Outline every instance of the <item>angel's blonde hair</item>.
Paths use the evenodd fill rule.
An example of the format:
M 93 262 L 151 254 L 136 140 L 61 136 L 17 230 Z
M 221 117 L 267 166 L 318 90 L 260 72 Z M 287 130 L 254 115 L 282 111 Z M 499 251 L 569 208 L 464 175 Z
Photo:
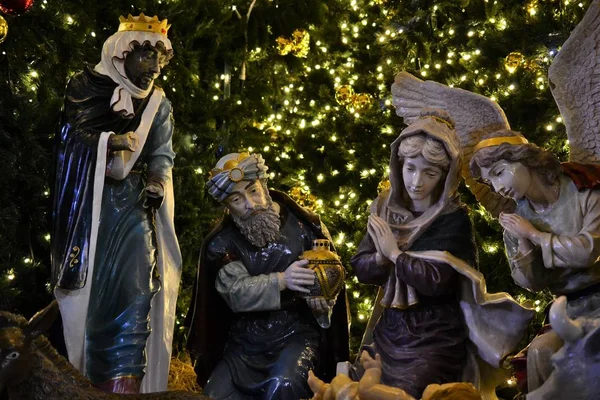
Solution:
M 473 178 L 477 179 L 481 178 L 481 167 L 487 168 L 491 167 L 493 163 L 502 160 L 509 162 L 519 162 L 529 169 L 537 174 L 549 184 L 554 184 L 557 180 L 561 172 L 560 162 L 554 154 L 531 143 L 525 144 L 512 145 L 507 143 L 503 143 L 497 146 L 486 147 L 479 150 L 474 154 L 470 161 L 470 171 Z M 497 137 L 502 137 L 521 136 L 519 132 L 507 130 L 500 130 L 487 135 L 481 140 Z
M 418 135 L 410 136 L 402 140 L 398 149 L 398 155 L 401 159 L 417 157 L 421 155 L 430 163 L 440 168 L 445 171 L 448 171 L 451 160 L 442 142 L 425 134 L 420 134 Z

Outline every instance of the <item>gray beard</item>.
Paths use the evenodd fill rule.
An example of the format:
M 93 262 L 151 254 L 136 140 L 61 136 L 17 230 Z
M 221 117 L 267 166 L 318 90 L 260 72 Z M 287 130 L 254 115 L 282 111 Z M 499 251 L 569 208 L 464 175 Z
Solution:
M 260 248 L 264 247 L 269 243 L 274 242 L 280 235 L 279 231 L 281 224 L 279 214 L 272 208 L 272 203 L 267 207 L 257 207 L 249 215 L 241 216 L 232 215 L 233 220 L 245 238 L 253 245 Z

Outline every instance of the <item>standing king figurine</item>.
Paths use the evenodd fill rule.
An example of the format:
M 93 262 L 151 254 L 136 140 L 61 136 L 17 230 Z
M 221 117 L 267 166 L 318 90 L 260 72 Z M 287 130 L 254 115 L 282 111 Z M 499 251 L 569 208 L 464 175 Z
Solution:
M 67 87 L 58 144 L 53 219 L 52 252 L 52 278 L 63 321 L 63 329 L 70 361 L 98 387 L 109 392 L 130 393 L 166 390 L 175 315 L 175 308 L 180 276 L 181 256 L 173 224 L 174 204 L 171 172 L 175 155 L 172 149 L 173 118 L 171 104 L 161 89 L 152 84 L 173 55 L 172 47 L 167 35 L 167 21 L 141 15 L 121 19 L 118 31 L 107 39 L 103 46 L 100 63 L 73 76 Z

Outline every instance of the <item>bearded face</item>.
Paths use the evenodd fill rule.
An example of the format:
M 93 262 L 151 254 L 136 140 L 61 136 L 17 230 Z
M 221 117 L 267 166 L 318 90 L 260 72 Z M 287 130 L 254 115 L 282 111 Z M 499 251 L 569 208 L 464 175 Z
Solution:
M 280 224 L 280 220 L 278 212 L 273 207 L 273 203 L 270 199 L 268 206 L 255 206 L 253 210 L 249 211 L 243 216 L 232 215 L 233 220 L 248 241 L 255 246 L 261 248 L 276 240 L 279 236 Z
M 234 221 L 246 239 L 255 246 L 260 247 L 264 247 L 270 242 L 276 240 L 279 236 L 280 223 L 279 214 L 275 208 L 264 182 L 257 180 L 255 181 L 240 181 L 233 188 L 232 192 L 225 201 L 225 204 L 228 208 Z

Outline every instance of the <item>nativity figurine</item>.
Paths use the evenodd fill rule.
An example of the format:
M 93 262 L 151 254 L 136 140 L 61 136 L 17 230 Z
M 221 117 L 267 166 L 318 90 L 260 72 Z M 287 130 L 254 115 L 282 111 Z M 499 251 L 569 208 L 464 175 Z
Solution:
M 373 356 L 377 352 L 381 356 L 383 384 L 401 389 L 418 399 L 428 385 L 463 381 L 467 374 L 480 386 L 478 379 L 480 361 L 498 368 L 507 354 L 513 350 L 523 334 L 532 313 L 505 293 L 487 294 L 483 277 L 477 270 L 477 250 L 470 219 L 457 194 L 462 164 L 462 155 L 452 119 L 442 110 L 424 108 L 391 145 L 390 172 L 389 176 L 391 188 L 381 193 L 372 204 L 366 234 L 351 262 L 359 282 L 380 286 L 375 307 L 362 346 Z M 511 328 L 502 327 L 500 322 L 511 321 Z M 359 367 L 353 373 L 357 379 L 362 375 Z
M 94 67 L 89 66 L 71 78 L 66 91 L 58 143 L 51 251 L 54 292 L 60 306 L 64 335 L 70 362 L 90 379 L 94 385 L 108 392 L 130 393 L 164 391 L 167 384 L 181 266 L 181 256 L 173 224 L 174 208 L 172 173 L 174 154 L 172 147 L 173 121 L 171 104 L 160 87 L 154 86 L 154 81 L 174 53 L 167 35 L 167 21 L 140 15 L 136 17 L 120 18 L 119 30 L 104 42 L 100 62 Z
M 307 398 L 311 395 L 307 382 L 308 371 L 315 369 L 332 379 L 337 363 L 348 358 L 348 325 L 344 285 L 336 298 L 308 296 L 316 282 L 315 271 L 306 267 L 310 261 L 300 258 L 305 251 L 313 248 L 313 240 L 330 239 L 328 231 L 317 216 L 302 208 L 284 193 L 267 188 L 267 168 L 261 154 L 233 153 L 222 157 L 211 172 L 207 187 L 210 195 L 227 208 L 220 225 L 204 239 L 201 251 L 197 284 L 188 317 L 192 321 L 187 346 L 196 362 L 198 381 L 207 396 L 217 399 L 250 399 L 281 400 Z

